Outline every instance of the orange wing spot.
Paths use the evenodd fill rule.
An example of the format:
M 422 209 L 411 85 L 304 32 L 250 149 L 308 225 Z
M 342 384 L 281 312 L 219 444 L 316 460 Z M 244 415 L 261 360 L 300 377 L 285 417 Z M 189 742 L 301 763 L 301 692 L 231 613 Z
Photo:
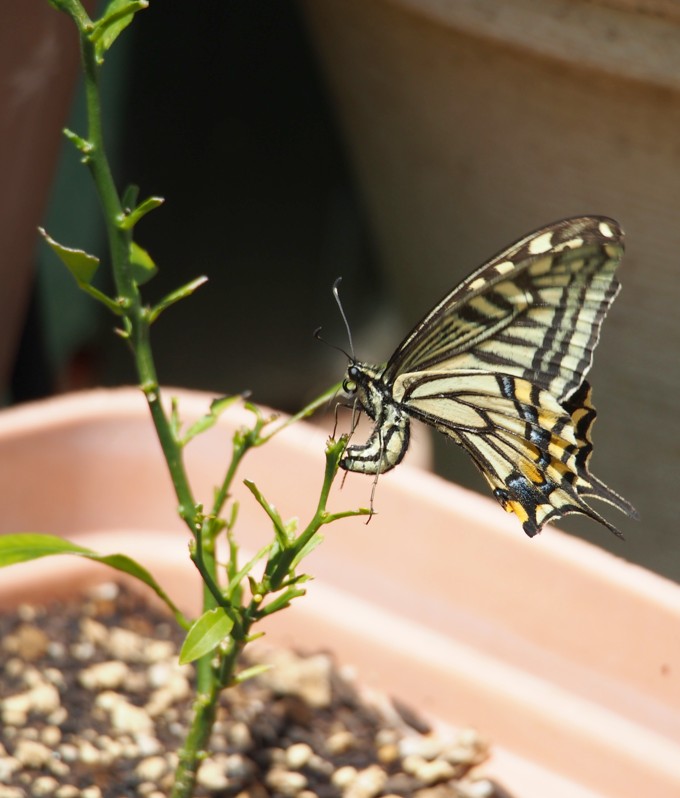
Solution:
M 525 461 L 521 461 L 519 464 L 519 468 L 523 475 L 534 484 L 540 485 L 545 481 L 543 476 L 538 468 L 532 463 Z
M 551 462 L 550 467 L 556 471 L 562 478 L 571 473 L 574 473 L 572 468 L 570 467 L 568 463 L 564 463 L 561 461 L 556 459 Z
M 528 520 L 529 516 L 527 512 L 524 508 L 519 502 L 512 500 L 508 500 L 504 505 L 505 512 L 511 512 L 515 514 L 519 519 L 521 523 L 525 523 Z

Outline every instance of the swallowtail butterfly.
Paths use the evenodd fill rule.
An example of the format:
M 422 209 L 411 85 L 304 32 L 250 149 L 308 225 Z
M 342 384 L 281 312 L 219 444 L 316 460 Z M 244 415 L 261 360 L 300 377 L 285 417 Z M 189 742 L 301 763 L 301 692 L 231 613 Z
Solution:
M 423 421 L 462 446 L 485 477 L 501 506 L 519 518 L 527 535 L 535 536 L 546 522 L 574 513 L 586 514 L 620 536 L 620 532 L 587 503 L 592 497 L 605 501 L 632 518 L 638 514 L 628 502 L 590 474 L 591 428 L 596 415 L 587 376 L 604 318 L 620 287 L 615 272 L 623 253 L 623 232 L 614 220 L 591 216 L 563 220 L 529 234 L 491 259 L 445 296 L 408 334 L 385 365 L 377 367 L 350 359 L 343 388 L 376 424 L 366 444 L 348 446 L 340 463 L 342 469 L 378 476 L 399 464 L 408 448 L 411 418 Z

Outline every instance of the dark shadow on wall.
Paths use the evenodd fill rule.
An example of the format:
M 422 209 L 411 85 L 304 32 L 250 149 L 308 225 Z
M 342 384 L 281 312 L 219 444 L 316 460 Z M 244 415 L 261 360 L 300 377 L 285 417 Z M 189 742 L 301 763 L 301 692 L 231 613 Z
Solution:
M 162 382 L 229 393 L 251 388 L 255 400 L 291 410 L 341 376 L 343 360 L 313 339 L 313 330 L 322 323 L 330 337 L 345 343 L 329 288 L 340 273 L 356 295 L 348 298 L 354 318 L 365 317 L 376 286 L 369 238 L 318 70 L 294 3 L 279 0 L 231 2 L 204 0 L 189 5 L 154 3 L 135 21 L 130 57 L 122 159 L 125 180 L 139 183 L 143 194 L 160 194 L 168 198 L 164 207 L 150 215 L 138 229 L 139 242 L 150 251 L 162 271 L 148 287 L 155 298 L 203 273 L 209 276 L 209 284 L 161 318 L 154 341 Z M 127 354 L 114 340 L 107 348 L 106 382 L 132 380 Z
M 162 195 L 167 202 L 138 225 L 136 237 L 158 264 L 160 272 L 143 290 L 149 304 L 201 274 L 210 281 L 193 296 L 165 313 L 154 328 L 153 344 L 161 383 L 225 393 L 251 390 L 256 401 L 292 411 L 342 377 L 345 358 L 313 339 L 314 329 L 323 324 L 325 338 L 344 346 L 347 338 L 330 291 L 333 281 L 342 274 L 344 299 L 356 329 L 374 313 L 379 290 L 367 228 L 320 72 L 296 6 L 291 0 L 205 0 L 189 4 L 153 3 L 136 18 L 107 57 L 103 77 L 105 131 L 119 189 L 132 182 L 140 187 L 140 197 Z M 129 351 L 113 333 L 114 320 L 80 291 L 47 247 L 37 242 L 40 278 L 14 372 L 11 399 L 21 401 L 72 388 L 136 382 Z M 107 289 L 106 244 L 90 177 L 72 146 L 65 142 L 45 226 L 56 239 L 102 256 L 102 289 Z M 82 133 L 86 128 L 82 91 L 76 100 L 68 127 Z

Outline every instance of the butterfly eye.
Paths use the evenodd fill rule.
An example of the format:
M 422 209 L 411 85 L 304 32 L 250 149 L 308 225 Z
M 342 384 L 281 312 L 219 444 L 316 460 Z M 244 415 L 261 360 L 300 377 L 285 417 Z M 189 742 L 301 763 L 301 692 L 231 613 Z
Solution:
M 343 382 L 343 388 L 344 392 L 351 395 L 356 392 L 357 388 L 357 383 L 350 379 L 345 379 Z

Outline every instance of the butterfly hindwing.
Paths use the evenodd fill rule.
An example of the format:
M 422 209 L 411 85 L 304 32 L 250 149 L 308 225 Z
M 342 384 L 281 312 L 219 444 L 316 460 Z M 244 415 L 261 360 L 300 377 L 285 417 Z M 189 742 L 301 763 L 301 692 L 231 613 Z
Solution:
M 589 432 L 596 413 L 590 402 L 590 389 L 587 383 L 570 410 L 561 407 L 552 395 L 517 377 L 489 372 L 463 370 L 444 375 L 437 371 L 413 373 L 397 379 L 394 388 L 395 400 L 409 408 L 410 415 L 434 427 L 451 438 L 468 452 L 489 483 L 496 497 L 504 508 L 518 516 L 526 533 L 533 537 L 548 520 L 573 513 L 583 513 L 602 523 L 618 536 L 618 530 L 588 506 L 583 497 L 594 496 L 610 503 L 629 515 L 636 512 L 626 501 L 590 475 L 587 465 L 592 448 Z

